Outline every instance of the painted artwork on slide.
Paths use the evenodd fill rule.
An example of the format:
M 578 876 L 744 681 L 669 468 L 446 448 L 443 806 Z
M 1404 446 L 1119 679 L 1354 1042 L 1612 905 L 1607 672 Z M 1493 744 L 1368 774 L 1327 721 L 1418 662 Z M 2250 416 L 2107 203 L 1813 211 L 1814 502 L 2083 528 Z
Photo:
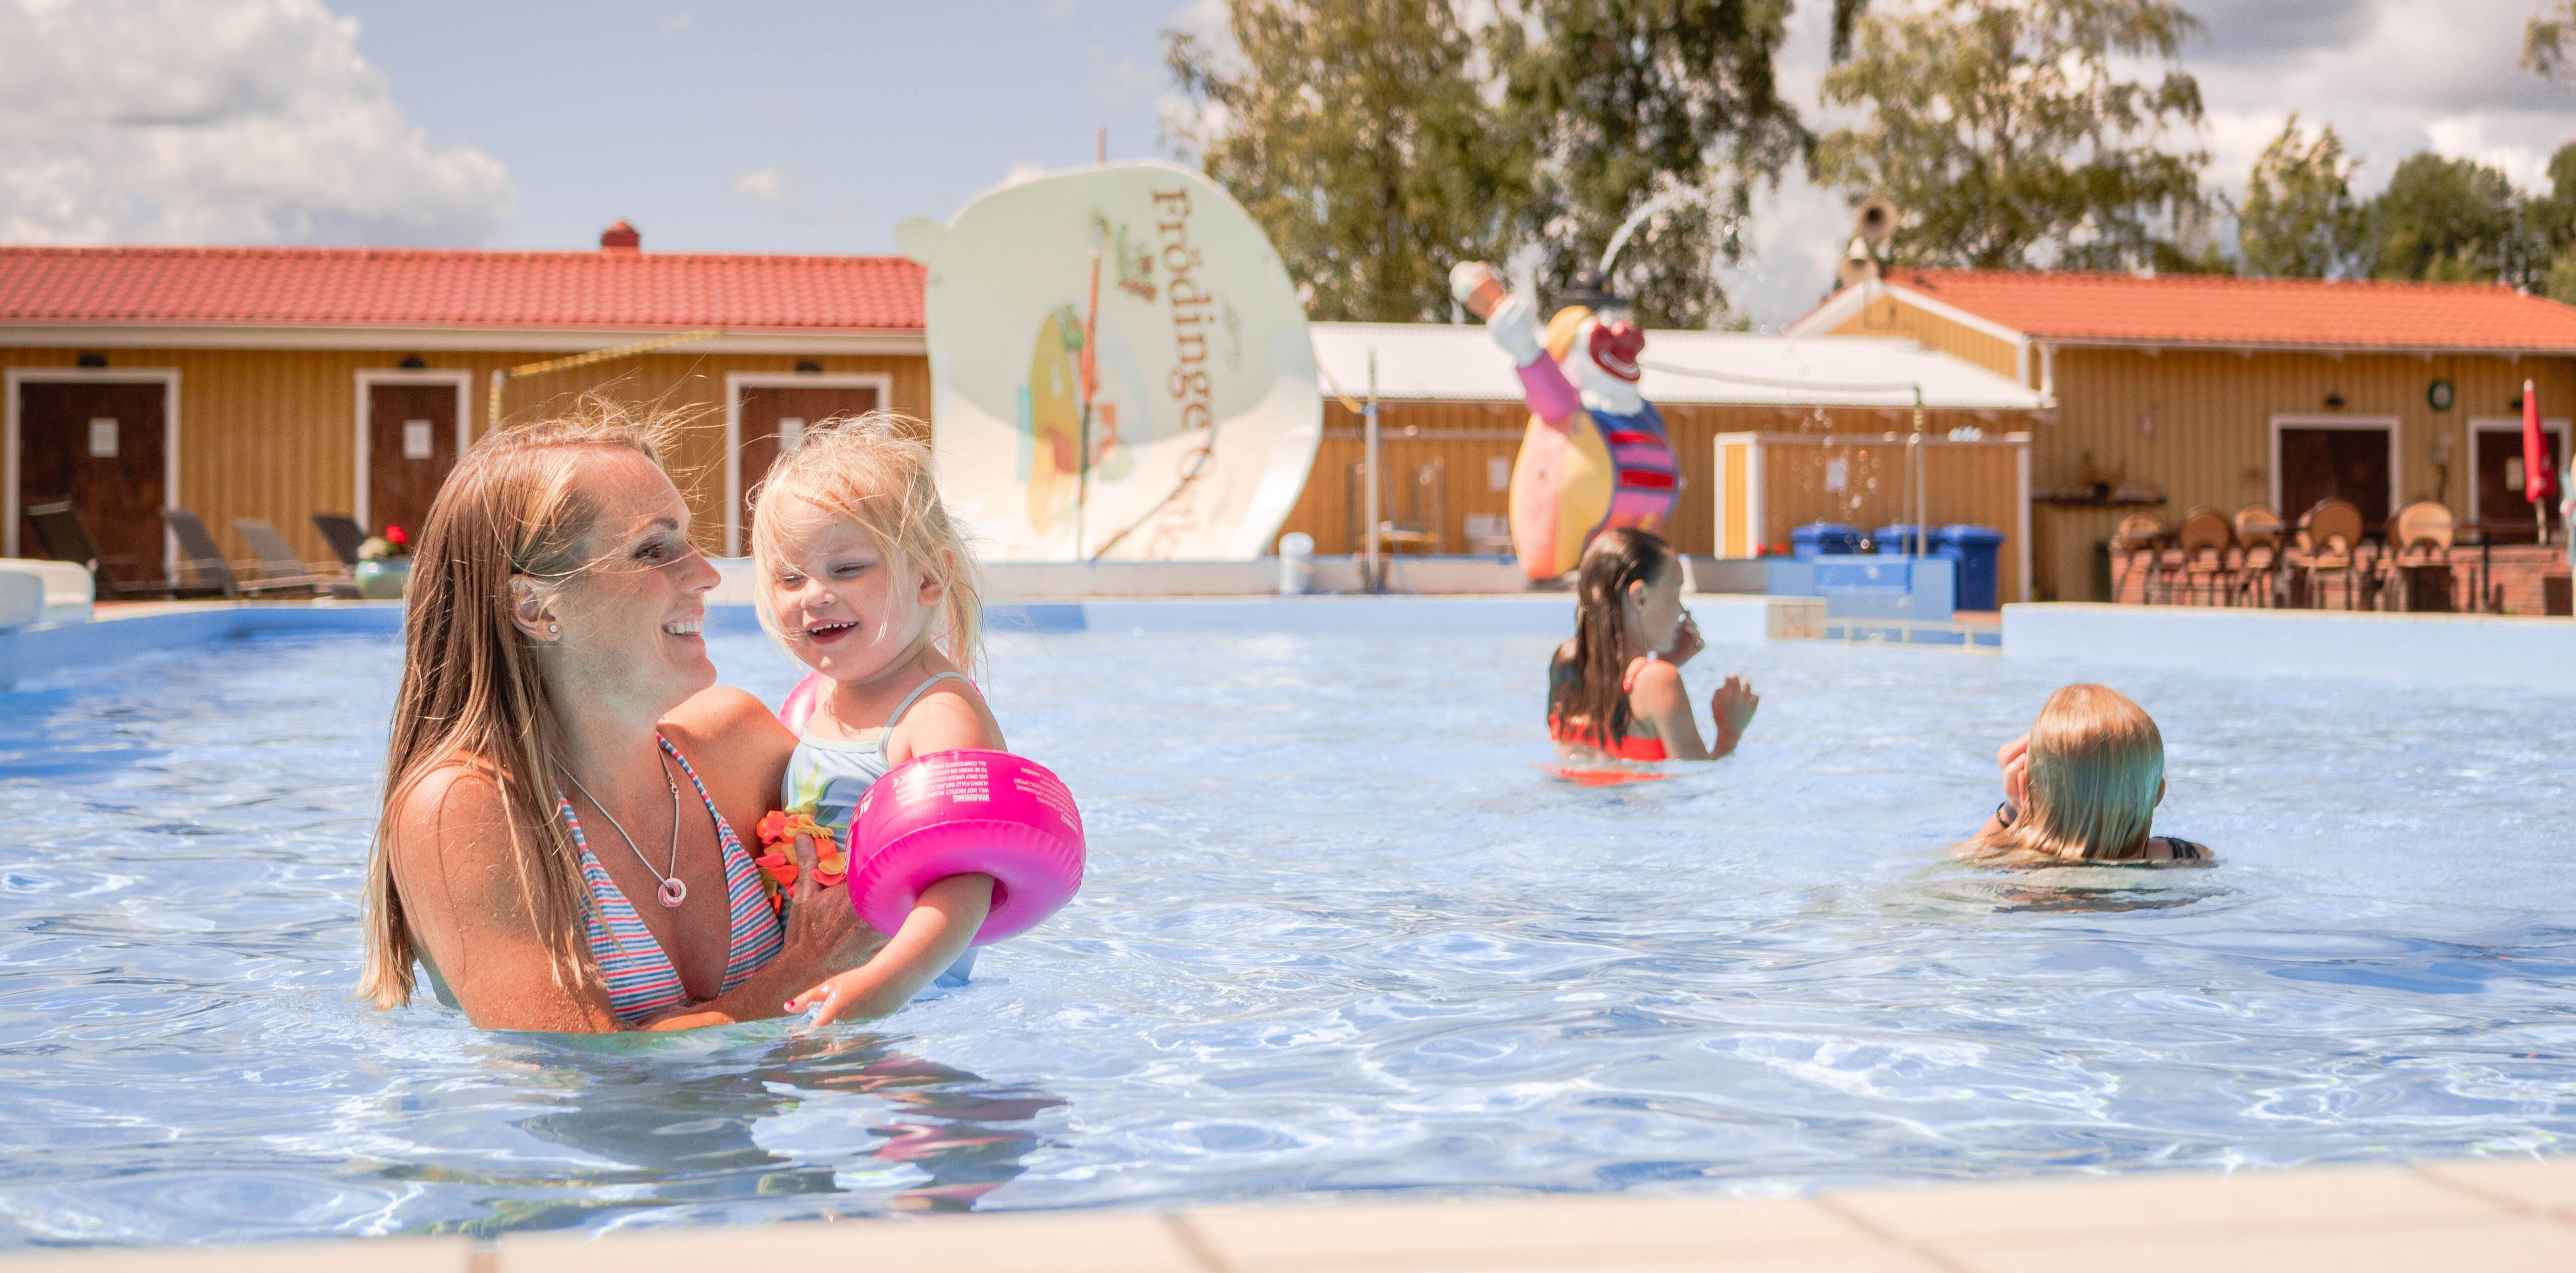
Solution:
M 918 218 L 898 229 L 904 251 L 927 266 L 927 333 L 933 382 L 933 442 L 942 490 L 995 560 L 1244 559 L 1265 554 L 1306 482 L 1320 436 L 1322 398 L 1304 311 L 1275 251 L 1244 209 L 1200 173 L 1165 163 L 1133 161 L 1057 172 L 999 187 L 973 198 L 945 225 Z

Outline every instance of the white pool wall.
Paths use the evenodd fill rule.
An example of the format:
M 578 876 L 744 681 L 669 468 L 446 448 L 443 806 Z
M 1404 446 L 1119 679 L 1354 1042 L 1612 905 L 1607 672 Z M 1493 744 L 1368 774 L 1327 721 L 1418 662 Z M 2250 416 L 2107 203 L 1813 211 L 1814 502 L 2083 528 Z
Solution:
M 2576 687 L 2576 621 L 2565 618 L 2124 605 L 2093 603 L 2007 604 L 2002 611 L 2004 655 L 2015 660 L 2057 660 L 2121 666 L 2361 677 L 2423 683 Z

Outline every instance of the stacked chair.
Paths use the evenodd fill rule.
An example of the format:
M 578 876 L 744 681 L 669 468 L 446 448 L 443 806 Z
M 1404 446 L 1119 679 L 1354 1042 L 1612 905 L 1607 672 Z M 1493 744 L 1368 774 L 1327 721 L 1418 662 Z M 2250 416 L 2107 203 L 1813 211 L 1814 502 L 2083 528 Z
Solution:
M 2239 511 L 2234 522 L 2235 537 L 2238 545 L 2235 594 L 2248 606 L 2269 606 L 2275 604 L 2278 594 L 2284 525 L 2278 514 L 2266 504 L 2252 504 Z
M 2115 601 L 2125 602 L 2128 596 L 2127 585 L 2132 577 L 2140 580 L 2140 604 L 2154 604 L 2163 564 L 2159 549 L 2164 537 L 2163 527 L 2155 518 L 2133 514 L 2121 521 L 2110 542 L 2110 550 L 2118 567 L 2112 595 Z

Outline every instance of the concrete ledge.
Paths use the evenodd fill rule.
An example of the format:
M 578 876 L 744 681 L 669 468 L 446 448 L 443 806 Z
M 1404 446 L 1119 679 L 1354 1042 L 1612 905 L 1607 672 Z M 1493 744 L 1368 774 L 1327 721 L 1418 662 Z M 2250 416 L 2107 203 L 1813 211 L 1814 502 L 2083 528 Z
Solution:
M 2566 669 L 2576 666 L 2576 620 L 2561 618 L 2251 609 L 2082 603 L 2009 604 L 2002 611 L 2004 649 L 2013 659 L 2077 659 L 2110 664 L 2240 672 L 2312 673 L 2447 684 L 2522 685 L 2543 677 L 2565 682 Z
M 2282 1269 L 2407 1270 L 2576 1268 L 2576 1160 L 2480 1159 L 2398 1166 L 2333 1166 L 2225 1174 L 2166 1172 L 1836 1191 L 1805 1197 L 1747 1201 L 1722 1195 L 1562 1194 L 1483 1199 L 1283 1202 L 1157 1212 L 1060 1212 L 888 1218 L 733 1227 L 633 1227 L 598 1237 L 546 1232 L 513 1233 L 482 1247 L 454 1238 L 357 1239 L 233 1249 L 102 1250 L 12 1255 L 15 1267 L 69 1273 L 283 1273 L 366 1267 L 374 1273 L 699 1273 L 707 1268 L 836 1268 L 852 1264 L 975 1273 L 1369 1273 L 1396 1270 L 1670 1270 L 1698 1268 L 1859 1273 L 2057 1273 L 2069 1269 L 2166 1273 L 2278 1273 Z
M 0 559 L 0 630 L 38 623 L 86 622 L 93 612 L 95 582 L 89 571 L 74 563 L 35 559 Z M 23 594 L 32 585 L 35 603 L 33 611 L 24 610 Z

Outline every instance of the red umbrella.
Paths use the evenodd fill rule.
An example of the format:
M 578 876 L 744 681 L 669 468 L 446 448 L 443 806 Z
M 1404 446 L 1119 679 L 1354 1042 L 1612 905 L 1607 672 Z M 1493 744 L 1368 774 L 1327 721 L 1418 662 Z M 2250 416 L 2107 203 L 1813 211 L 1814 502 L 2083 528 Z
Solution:
M 2522 399 L 2523 413 L 2523 451 L 2525 472 L 2524 495 L 2533 504 L 2542 542 L 2546 543 L 2546 521 L 2548 504 L 2557 494 L 2556 460 L 2548 436 L 2544 433 L 2533 380 L 2526 380 Z

